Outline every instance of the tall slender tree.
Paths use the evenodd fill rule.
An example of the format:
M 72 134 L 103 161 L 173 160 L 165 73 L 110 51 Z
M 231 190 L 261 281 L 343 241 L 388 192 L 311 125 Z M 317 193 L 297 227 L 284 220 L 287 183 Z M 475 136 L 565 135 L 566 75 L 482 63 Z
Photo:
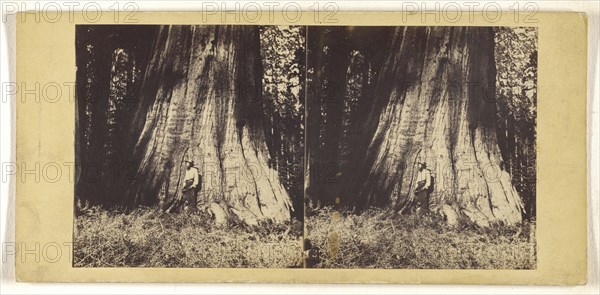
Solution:
M 126 129 L 130 122 L 130 113 L 139 85 L 138 81 L 146 61 L 147 51 L 145 37 L 154 35 L 154 26 L 89 26 L 85 25 L 76 27 L 77 89 L 77 133 L 78 137 L 76 147 L 77 162 L 81 164 L 82 169 L 77 179 L 76 194 L 79 198 L 96 204 L 113 205 L 121 205 L 123 200 L 120 191 L 123 181 L 121 173 L 128 158 L 128 153 L 124 152 Z

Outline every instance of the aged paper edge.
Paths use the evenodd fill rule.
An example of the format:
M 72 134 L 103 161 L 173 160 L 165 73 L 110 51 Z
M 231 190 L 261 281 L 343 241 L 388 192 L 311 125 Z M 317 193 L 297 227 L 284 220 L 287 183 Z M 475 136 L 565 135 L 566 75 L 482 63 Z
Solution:
M 422 23 L 420 15 L 410 15 L 397 12 L 341 12 L 337 14 L 338 23 L 315 23 L 314 14 L 306 12 L 295 25 L 327 25 L 466 26 L 534 26 L 539 28 L 538 119 L 538 194 L 537 217 L 538 264 L 535 270 L 402 270 L 296 269 L 239 269 L 73 268 L 69 259 L 62 259 L 54 263 L 43 260 L 39 262 L 16 259 L 17 281 L 34 282 L 272 282 L 295 283 L 413 283 L 436 284 L 547 284 L 553 285 L 582 284 L 587 281 L 587 226 L 586 127 L 587 17 L 584 13 L 538 13 L 536 23 L 516 22 L 513 14 L 503 16 L 498 22 L 488 23 L 477 13 L 473 22 L 466 17 L 455 23 L 430 21 Z M 74 29 L 76 24 L 88 24 L 79 16 L 71 23 L 66 17 L 55 23 L 23 22 L 17 14 L 17 84 L 72 83 L 75 79 Z M 74 163 L 74 93 L 63 92 L 56 103 L 17 100 L 17 163 Z M 57 183 L 16 181 L 16 242 L 28 245 L 38 243 L 72 243 L 73 217 L 73 183 L 64 178 Z M 220 15 L 205 15 L 193 12 L 144 12 L 136 15 L 140 22 L 135 24 L 291 24 L 277 14 L 272 22 L 265 16 L 255 23 L 227 21 L 222 23 Z M 113 14 L 103 13 L 101 20 L 94 24 L 115 24 Z

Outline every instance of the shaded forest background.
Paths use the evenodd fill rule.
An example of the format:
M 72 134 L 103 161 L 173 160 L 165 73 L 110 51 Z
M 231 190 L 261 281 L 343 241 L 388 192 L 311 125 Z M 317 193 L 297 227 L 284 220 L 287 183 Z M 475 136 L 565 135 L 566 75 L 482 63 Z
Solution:
M 538 70 L 537 29 L 531 27 L 495 28 L 495 59 L 497 67 L 496 86 L 496 93 L 498 112 L 498 136 L 501 150 L 506 163 L 506 167 L 513 179 L 513 183 L 525 203 L 525 216 L 529 219 L 536 216 L 536 187 L 537 181 L 536 150 L 537 134 L 536 130 L 537 106 L 537 74 Z

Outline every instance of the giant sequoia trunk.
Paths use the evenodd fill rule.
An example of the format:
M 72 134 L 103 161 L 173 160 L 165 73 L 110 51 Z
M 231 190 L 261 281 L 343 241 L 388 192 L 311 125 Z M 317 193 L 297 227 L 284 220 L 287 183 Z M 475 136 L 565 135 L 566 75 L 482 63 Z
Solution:
M 312 180 L 308 191 L 312 198 L 330 203 L 334 196 L 337 203 L 359 209 L 375 205 L 402 211 L 413 206 L 417 160 L 426 162 L 435 179 L 431 196 L 431 209 L 454 210 L 460 215 L 482 226 L 497 222 L 513 224 L 522 220 L 522 202 L 512 184 L 510 175 L 504 170 L 496 136 L 494 37 L 492 28 L 462 27 L 398 27 L 391 33 L 390 44 L 362 49 L 369 60 L 376 61 L 380 55 L 385 56 L 380 65 L 374 62 L 374 81 L 357 95 L 363 107 L 357 109 L 362 115 L 352 117 L 354 122 L 338 130 L 338 134 L 351 130 L 359 134 L 352 142 L 354 155 L 346 160 L 340 160 L 332 182 L 338 186 L 314 184 Z M 318 138 L 316 132 L 330 132 L 331 128 L 321 127 L 314 131 L 309 130 L 309 156 L 313 166 L 328 159 L 333 160 L 332 154 L 337 154 L 344 143 L 310 142 L 310 138 Z M 356 64 L 356 53 L 348 54 L 347 50 L 337 51 L 348 60 L 338 71 L 323 74 L 330 77 L 342 76 L 356 80 L 355 68 L 365 68 Z M 340 116 L 335 112 L 329 117 L 327 104 L 319 110 L 311 107 L 309 102 L 309 122 L 320 115 L 326 118 L 324 125 L 330 124 L 330 117 L 337 122 Z M 321 67 L 327 67 L 327 62 L 320 62 L 317 56 L 314 77 L 320 76 Z M 327 46 L 325 53 L 313 52 L 325 58 L 336 53 L 333 46 Z M 345 90 L 336 92 L 340 99 L 354 91 L 346 86 Z M 362 38 L 356 32 L 362 29 L 353 29 L 348 38 Z M 370 77 L 366 72 L 360 81 Z M 315 154 L 324 155 L 319 160 Z M 357 162 L 349 165 L 347 161 Z
M 199 204 L 218 203 L 226 207 L 227 211 L 249 224 L 255 224 L 259 221 L 267 220 L 282 222 L 289 220 L 292 208 L 288 194 L 282 185 L 275 167 L 270 164 L 269 152 L 265 140 L 260 79 L 261 75 L 258 31 L 256 27 L 244 26 L 162 26 L 159 31 L 145 76 L 140 103 L 132 130 L 141 130 L 135 137 L 133 161 L 140 164 L 136 171 L 136 182 L 132 184 L 129 192 L 136 202 L 150 203 L 158 199 L 165 210 L 172 210 L 181 205 L 177 200 L 182 195 L 184 160 L 194 160 L 203 178 L 202 189 L 199 195 Z
M 366 185 L 359 192 L 369 202 L 377 202 L 377 198 L 388 198 L 397 207 L 406 206 L 414 196 L 416 168 L 415 161 L 420 160 L 425 161 L 436 175 L 431 202 L 435 207 L 445 204 L 451 204 L 457 212 L 482 226 L 497 221 L 513 224 L 521 221 L 522 203 L 513 186 L 509 174 L 501 168 L 502 160 L 496 139 L 495 75 L 493 30 L 489 28 L 406 27 L 397 29 L 375 93 L 376 104 L 385 104 L 377 117 L 377 127 L 369 145 L 369 154 L 366 162 L 368 173 Z

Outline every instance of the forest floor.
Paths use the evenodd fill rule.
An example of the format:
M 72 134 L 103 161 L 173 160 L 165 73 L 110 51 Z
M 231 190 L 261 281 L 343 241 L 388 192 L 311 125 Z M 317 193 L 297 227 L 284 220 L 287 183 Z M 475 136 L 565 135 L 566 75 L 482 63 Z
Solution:
M 390 217 L 387 211 L 372 209 L 359 215 L 345 212 L 338 212 L 329 207 L 314 209 L 306 219 L 308 236 L 311 245 L 309 265 L 316 268 L 399 268 L 422 269 L 536 269 L 536 261 L 535 222 L 527 222 L 517 226 L 492 226 L 488 228 L 481 228 L 474 225 L 463 225 L 452 227 L 446 225 L 442 218 L 434 215 L 423 216 L 405 215 Z
M 180 267 L 213 268 L 222 267 L 259 268 L 268 267 L 279 268 L 302 267 L 302 224 L 298 222 L 288 225 L 264 225 L 259 228 L 251 228 L 240 225 L 231 225 L 227 228 L 217 228 L 207 214 L 163 213 L 154 209 L 139 209 L 127 213 L 112 212 L 94 207 L 76 216 L 74 239 L 74 267 Z
M 473 225 L 447 226 L 441 218 L 433 215 L 422 217 L 411 215 L 390 216 L 388 211 L 372 209 L 360 214 L 336 211 L 329 207 L 313 209 L 307 218 L 308 258 L 307 266 L 318 268 L 405 268 L 428 269 L 532 269 L 536 268 L 535 222 L 527 222 L 517 226 L 494 226 L 482 228 Z M 207 268 L 222 267 L 257 268 L 293 268 L 302 267 L 302 224 L 296 221 L 290 225 L 263 225 L 259 227 L 249 227 L 239 224 L 231 224 L 226 228 L 216 227 L 208 214 L 165 213 L 149 208 L 137 209 L 131 212 L 113 212 L 93 207 L 78 214 L 75 221 L 74 246 L 74 267 L 186 267 Z

